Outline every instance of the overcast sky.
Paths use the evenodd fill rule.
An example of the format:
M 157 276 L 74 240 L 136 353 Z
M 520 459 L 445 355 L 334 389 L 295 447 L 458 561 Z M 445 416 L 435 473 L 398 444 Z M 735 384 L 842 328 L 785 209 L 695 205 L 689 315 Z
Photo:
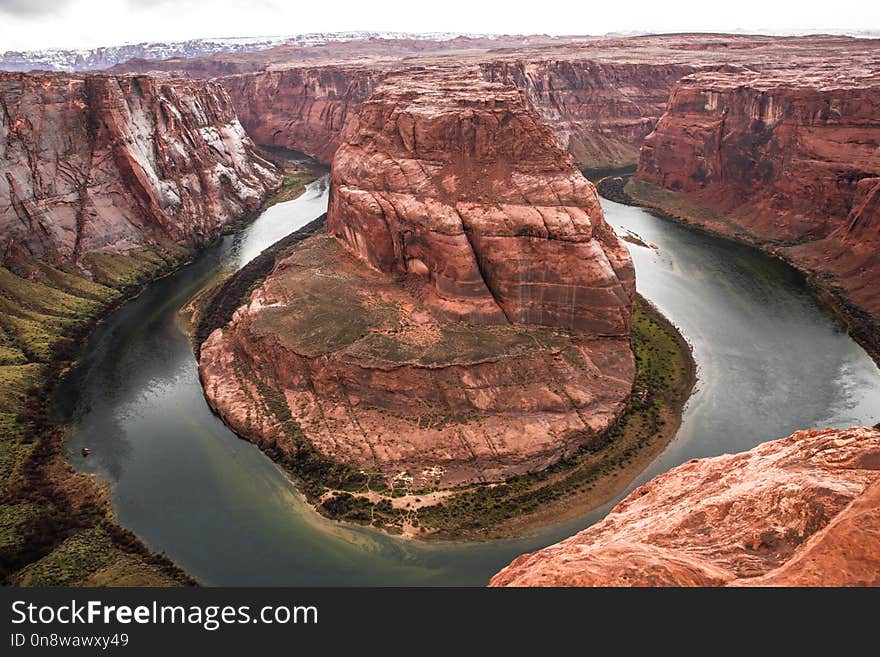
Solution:
M 766 32 L 842 30 L 880 30 L 880 0 L 779 1 L 769 0 L 629 0 L 622 2 L 579 0 L 327 0 L 310 2 L 301 0 L 0 0 L 0 51 L 54 47 L 87 47 L 156 40 L 181 40 L 198 37 L 275 35 L 353 30 L 422 32 L 435 31 L 492 33 L 603 34 L 610 31 L 720 31 L 742 29 Z

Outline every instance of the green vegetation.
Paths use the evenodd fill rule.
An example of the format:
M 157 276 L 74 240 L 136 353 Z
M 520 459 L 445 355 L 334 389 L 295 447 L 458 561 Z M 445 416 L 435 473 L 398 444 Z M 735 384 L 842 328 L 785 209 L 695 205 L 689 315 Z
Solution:
M 53 385 L 76 355 L 77 346 L 99 318 L 153 278 L 181 262 L 187 252 L 176 248 L 169 256 L 145 250 L 127 255 L 89 254 L 85 259 L 94 267 L 95 280 L 36 261 L 13 261 L 0 268 L 0 465 L 0 578 L 7 583 L 34 585 L 60 585 L 84 581 L 102 569 L 107 569 L 102 581 L 109 583 L 129 582 L 186 583 L 189 579 L 166 559 L 151 556 L 142 543 L 115 530 L 98 529 L 99 525 L 110 527 L 104 492 L 92 481 L 73 475 L 63 464 L 60 450 L 64 432 L 49 419 L 46 408 Z
M 30 564 L 14 575 L 10 583 L 21 586 L 69 586 L 73 585 L 96 586 L 110 585 L 123 586 L 177 586 L 181 582 L 172 576 L 162 567 L 139 555 L 135 555 L 120 547 L 118 538 L 104 526 L 96 526 L 73 534 L 48 555 Z
M 165 253 L 152 249 L 141 249 L 129 251 L 123 254 L 97 253 L 89 253 L 84 258 L 84 263 L 93 274 L 95 281 L 105 286 L 116 289 L 126 289 L 140 286 L 171 270 L 185 260 L 192 253 L 180 247 L 176 247 Z
M 263 207 L 269 207 L 275 204 L 295 199 L 304 191 L 305 185 L 315 179 L 317 172 L 310 168 L 297 165 L 288 165 L 285 169 L 285 176 L 281 186 L 265 203 Z
M 92 275 L 88 278 L 77 269 L 65 270 L 34 260 L 7 261 L 0 269 L 0 480 L 0 582 L 24 585 L 159 585 L 190 584 L 194 581 L 163 556 L 151 554 L 135 536 L 111 522 L 106 494 L 93 480 L 70 472 L 60 453 L 65 431 L 50 420 L 47 410 L 49 398 L 58 379 L 75 358 L 78 346 L 102 317 L 158 277 L 168 273 L 192 257 L 193 251 L 164 239 L 151 248 L 134 249 L 118 254 L 89 252 L 81 258 L 80 265 Z M 317 173 L 302 165 L 285 166 L 285 183 L 264 206 L 298 195 Z M 253 214 L 227 229 L 234 229 L 253 218 Z

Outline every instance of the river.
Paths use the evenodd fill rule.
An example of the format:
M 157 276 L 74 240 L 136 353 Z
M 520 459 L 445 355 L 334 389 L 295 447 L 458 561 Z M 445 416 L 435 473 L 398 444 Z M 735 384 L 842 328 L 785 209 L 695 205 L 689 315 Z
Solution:
M 53 406 L 56 416 L 71 427 L 65 449 L 71 464 L 110 483 L 119 523 L 137 533 L 152 550 L 163 552 L 206 585 L 482 585 L 513 557 L 560 540 L 604 516 L 611 504 L 573 521 L 539 529 L 525 538 L 478 543 L 405 541 L 372 529 L 343 525 L 320 516 L 305 503 L 286 475 L 254 446 L 236 437 L 211 411 L 203 398 L 195 361 L 178 312 L 188 299 L 222 269 L 239 268 L 273 242 L 322 214 L 327 206 L 327 180 L 310 183 L 302 197 L 269 208 L 250 227 L 207 248 L 192 264 L 155 283 L 100 324 L 83 349 L 79 363 L 58 387 Z M 636 265 L 638 289 L 675 323 L 694 348 L 699 380 L 676 438 L 632 486 L 691 458 L 741 451 L 801 428 L 876 423 L 880 418 L 880 373 L 865 353 L 812 298 L 800 277 L 787 266 L 756 251 L 688 229 L 639 209 L 603 200 L 607 220 L 619 231 L 632 230 L 658 249 L 629 245 Z M 87 459 L 79 455 L 83 446 L 92 450 Z

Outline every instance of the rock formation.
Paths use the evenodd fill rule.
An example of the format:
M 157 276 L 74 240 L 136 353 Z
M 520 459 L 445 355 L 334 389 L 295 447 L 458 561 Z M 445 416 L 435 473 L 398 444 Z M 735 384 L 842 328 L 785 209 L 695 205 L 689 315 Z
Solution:
M 515 88 L 460 75 L 460 69 L 416 69 L 387 77 L 349 126 L 334 159 L 326 236 L 312 238 L 291 249 L 226 328 L 217 330 L 202 344 L 200 369 L 209 402 L 236 431 L 260 444 L 301 459 L 305 444 L 327 458 L 418 489 L 500 479 L 546 466 L 585 445 L 595 444 L 621 411 L 633 385 L 634 364 L 628 338 L 634 281 L 630 256 L 604 221 L 594 188 L 574 169 L 571 159 Z
M 301 151 L 328 165 L 339 145 L 340 135 L 348 117 L 357 113 L 361 105 L 369 96 L 381 76 L 380 71 L 355 65 L 354 66 L 301 67 L 224 77 L 221 82 L 233 101 L 239 119 L 251 137 L 261 145 L 279 147 Z
M 638 177 L 668 189 L 694 194 L 731 219 L 756 238 L 781 242 L 800 242 L 825 237 L 840 226 L 865 222 L 877 207 L 870 202 L 880 171 L 880 72 L 852 70 L 842 80 L 833 71 L 805 71 L 791 72 L 703 73 L 682 79 L 669 100 L 668 109 L 644 147 L 639 164 Z
M 258 208 L 266 192 L 281 182 L 276 168 L 257 154 L 236 117 L 228 95 L 215 83 L 202 81 L 175 81 L 143 77 L 48 74 L 0 74 L 0 160 L 4 174 L 0 181 L 0 231 L 3 259 L 14 257 L 37 258 L 56 264 L 85 266 L 81 258 L 89 252 L 120 252 L 141 247 L 172 244 L 191 247 L 201 245 L 218 236 L 223 226 Z
M 647 138 L 639 161 L 638 178 L 684 195 L 700 210 L 676 212 L 684 218 L 771 249 L 806 270 L 829 276 L 851 300 L 877 318 L 880 311 L 880 164 L 880 65 L 854 65 L 843 74 L 836 68 L 815 68 L 806 70 L 698 74 L 684 78 L 676 88 L 655 132 Z
M 626 166 L 637 162 L 642 141 L 653 130 L 677 81 L 696 70 L 695 65 L 675 63 L 652 63 L 610 62 L 585 59 L 501 60 L 481 64 L 487 79 L 514 84 L 525 91 L 530 102 L 581 166 L 592 168 L 609 168 Z
M 446 319 L 494 323 L 539 324 L 617 336 L 628 334 L 635 274 L 627 251 L 605 223 L 595 190 L 574 168 L 570 158 L 514 87 L 475 81 L 476 74 L 455 69 L 412 71 L 392 76 L 361 109 L 333 163 L 328 229 L 375 269 L 424 281 L 425 300 Z
M 801 431 L 789 437 L 763 444 L 745 453 L 689 461 L 637 488 L 599 523 L 562 542 L 535 553 L 521 556 L 490 580 L 492 586 L 842 586 L 880 584 L 880 431 L 864 428 Z

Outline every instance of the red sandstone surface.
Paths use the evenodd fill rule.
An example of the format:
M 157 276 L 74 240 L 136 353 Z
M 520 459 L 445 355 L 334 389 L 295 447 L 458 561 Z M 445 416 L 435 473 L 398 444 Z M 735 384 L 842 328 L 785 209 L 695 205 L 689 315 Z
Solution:
M 544 59 L 535 60 L 501 60 L 482 63 L 482 70 L 487 79 L 509 83 L 525 90 L 530 102 L 556 134 L 560 141 L 582 166 L 595 169 L 625 166 L 637 162 L 640 144 L 652 131 L 676 82 L 696 69 L 695 65 L 679 63 L 639 63 Z
M 81 264 L 81 257 L 90 252 L 117 253 L 146 246 L 167 245 L 199 246 L 218 236 L 223 226 L 258 208 L 266 193 L 281 182 L 276 168 L 255 153 L 254 146 L 238 121 L 228 96 L 217 83 L 197 80 L 178 81 L 126 76 L 0 73 L 0 157 L 3 173 L 0 183 L 0 231 L 3 259 L 14 256 L 39 258 L 58 264 Z
M 803 431 L 740 454 L 691 461 L 651 480 L 619 503 L 605 519 L 573 537 L 535 553 L 521 556 L 490 580 L 492 586 L 823 586 L 880 585 L 880 431 L 864 428 L 842 430 Z
M 635 277 L 628 253 L 604 221 L 595 191 L 516 88 L 459 75 L 459 69 L 416 69 L 388 77 L 349 125 L 333 163 L 327 236 L 313 238 L 292 249 L 226 328 L 217 330 L 202 344 L 200 369 L 209 403 L 241 434 L 261 444 L 296 452 L 298 436 L 284 420 L 288 412 L 311 445 L 327 458 L 410 482 L 416 488 L 498 480 L 543 467 L 597 440 L 622 411 L 633 382 L 634 364 L 628 338 Z
M 224 77 L 221 82 L 237 109 L 238 117 L 252 139 L 263 145 L 301 151 L 328 165 L 340 143 L 340 135 L 348 118 L 356 113 L 372 92 L 384 72 L 354 64 L 311 68 L 301 67 Z
M 333 161 L 328 231 L 340 238 L 354 253 L 382 272 L 407 276 L 423 284 L 424 301 L 444 319 L 486 323 L 537 324 L 586 331 L 598 335 L 627 336 L 635 276 L 628 252 L 604 221 L 595 188 L 577 172 L 570 157 L 514 87 L 479 81 L 476 70 L 469 75 L 454 69 L 414 70 L 390 76 L 359 111 Z

